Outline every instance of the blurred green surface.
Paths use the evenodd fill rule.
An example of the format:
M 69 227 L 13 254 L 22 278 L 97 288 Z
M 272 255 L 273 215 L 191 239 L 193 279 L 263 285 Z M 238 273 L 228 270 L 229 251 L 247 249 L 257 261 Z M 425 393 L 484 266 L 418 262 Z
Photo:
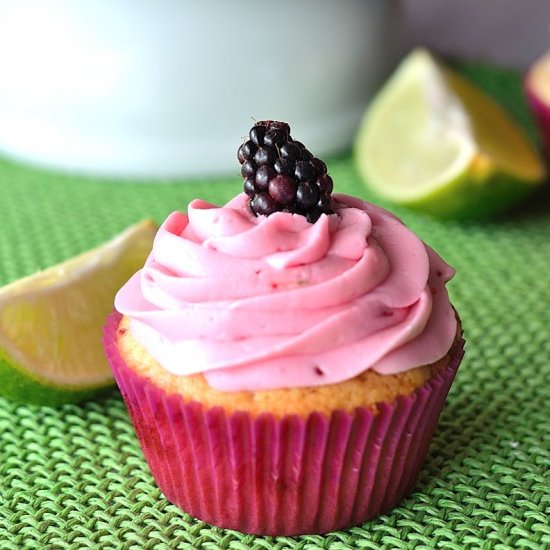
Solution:
M 77 406 L 57 408 L 22 406 L 0 399 L 0 545 L 1 549 L 82 548 L 286 549 L 411 548 L 550 548 L 550 388 L 550 193 L 544 189 L 521 207 L 491 222 L 442 222 L 397 208 L 392 209 L 458 270 L 450 286 L 451 297 L 463 319 L 468 352 L 451 392 L 425 466 L 413 494 L 393 512 L 363 526 L 330 535 L 289 538 L 261 538 L 218 529 L 191 518 L 166 501 L 155 486 L 142 455 L 123 404 L 116 390 Z M 222 203 L 240 190 L 239 177 L 208 181 L 123 183 L 50 173 L 4 160 L 0 162 L 0 285 L 53 264 L 104 241 L 133 222 L 148 216 L 160 222 L 174 209 L 185 209 L 188 201 L 196 197 Z M 469 64 L 461 69 L 499 99 L 534 137 L 534 130 L 523 101 L 520 78 L 512 72 Z M 338 191 L 369 198 L 348 157 L 327 160 Z

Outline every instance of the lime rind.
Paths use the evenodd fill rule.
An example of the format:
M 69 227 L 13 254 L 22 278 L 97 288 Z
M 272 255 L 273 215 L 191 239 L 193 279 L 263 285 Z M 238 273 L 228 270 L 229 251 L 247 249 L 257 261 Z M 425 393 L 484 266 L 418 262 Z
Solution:
M 464 173 L 456 180 L 440 188 L 428 195 L 402 204 L 414 210 L 441 218 L 452 219 L 477 219 L 498 214 L 511 204 L 517 203 L 531 194 L 532 190 L 530 186 L 519 183 L 515 177 L 498 172 L 490 172 L 477 174 L 470 172 Z
M 101 374 L 96 371 L 88 375 L 84 372 L 79 371 L 74 381 L 67 382 L 67 376 L 59 376 L 55 373 L 47 373 L 41 370 L 40 366 L 34 360 L 30 358 L 3 335 L 0 332 L 0 359 L 2 359 L 21 375 L 39 384 L 47 385 L 53 388 L 64 388 L 69 391 L 79 391 L 85 388 L 100 387 L 105 387 L 113 384 L 114 382 L 111 371 L 107 370 Z M 0 396 L 5 392 L 5 385 L 7 378 L 4 376 L 0 376 L 0 380 L 3 384 L 0 387 Z M 47 374 L 51 376 L 44 376 Z
M 0 349 L 0 379 L 2 383 L 0 394 L 1 396 L 20 403 L 38 405 L 55 406 L 82 401 L 100 392 L 108 389 L 114 385 L 114 379 L 104 383 L 93 384 L 83 387 L 67 385 L 52 385 L 49 381 L 37 378 L 33 376 L 14 361 L 5 351 Z

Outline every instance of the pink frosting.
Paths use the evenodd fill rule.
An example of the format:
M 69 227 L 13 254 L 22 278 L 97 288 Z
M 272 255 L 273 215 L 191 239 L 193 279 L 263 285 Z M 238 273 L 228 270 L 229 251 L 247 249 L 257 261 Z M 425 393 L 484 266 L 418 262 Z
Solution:
M 336 215 L 322 215 L 314 225 L 301 216 L 282 212 L 256 218 L 248 212 L 244 193 L 221 208 L 196 199 L 190 203 L 187 216 L 180 212 L 172 213 L 158 231 L 152 251 L 143 269 L 134 275 L 115 297 L 115 308 L 131 319 L 131 333 L 165 369 L 177 375 L 204 374 L 211 387 L 228 391 L 310 386 L 336 383 L 351 378 L 370 368 L 382 374 L 397 373 L 444 357 L 454 340 L 457 322 L 445 286 L 455 271 L 392 214 L 371 204 L 346 195 L 334 195 Z

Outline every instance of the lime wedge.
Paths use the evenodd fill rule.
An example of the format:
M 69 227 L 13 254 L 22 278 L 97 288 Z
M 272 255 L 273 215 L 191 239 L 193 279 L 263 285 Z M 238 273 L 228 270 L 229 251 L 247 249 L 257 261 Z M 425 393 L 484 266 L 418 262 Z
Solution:
M 366 184 L 381 196 L 391 201 L 442 217 L 474 217 L 490 214 L 505 208 L 533 190 L 543 181 L 545 175 L 544 166 L 535 149 L 523 132 L 491 98 L 459 75 L 439 63 L 426 50 L 417 49 L 406 57 L 372 103 L 365 115 L 356 138 L 354 152 L 358 169 Z
M 14 282 L 0 289 L 0 395 L 21 402 L 52 405 L 78 401 L 113 383 L 112 375 L 101 345 L 102 328 L 112 308 L 115 293 L 130 276 L 142 266 L 151 249 L 156 227 L 152 221 L 146 220 L 130 227 L 112 240 L 98 247 L 50 268 Z

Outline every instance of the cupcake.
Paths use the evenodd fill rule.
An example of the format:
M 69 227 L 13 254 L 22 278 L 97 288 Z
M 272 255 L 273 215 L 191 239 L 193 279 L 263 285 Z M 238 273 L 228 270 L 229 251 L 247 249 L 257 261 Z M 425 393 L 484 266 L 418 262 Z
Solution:
M 106 326 L 104 341 L 106 353 L 156 483 L 169 500 L 193 516 L 217 526 L 255 534 L 284 535 L 323 533 L 360 524 L 390 510 L 411 490 L 427 451 L 447 394 L 463 354 L 460 321 L 449 300 L 445 284 L 455 272 L 390 212 L 354 197 L 332 193 L 332 182 L 324 163 L 291 137 L 289 125 L 267 120 L 256 124 L 238 153 L 245 190 L 221 208 L 197 199 L 190 203 L 186 214 L 174 211 L 160 227 L 146 265 L 116 294 L 115 309 Z

